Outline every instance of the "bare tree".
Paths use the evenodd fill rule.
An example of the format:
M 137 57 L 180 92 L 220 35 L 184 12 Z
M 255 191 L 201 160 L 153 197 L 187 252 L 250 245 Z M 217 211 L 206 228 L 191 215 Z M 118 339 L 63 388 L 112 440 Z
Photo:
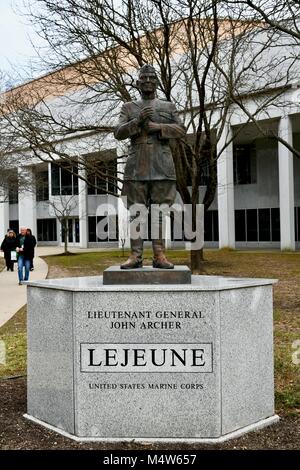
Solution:
M 274 29 L 282 32 L 290 36 L 299 41 L 300 37 L 300 29 L 299 0 L 278 0 L 275 2 L 268 0 L 245 0 L 243 1 L 228 1 L 232 5 L 238 5 L 242 4 L 248 6 L 248 15 L 249 19 L 255 17 L 255 19 L 259 18 Z
M 49 205 L 56 218 L 58 219 L 61 225 L 63 242 L 64 242 L 64 254 L 67 255 L 69 254 L 68 248 L 69 230 L 69 221 L 72 217 L 72 215 L 77 206 L 77 199 L 75 195 L 70 196 L 66 196 L 60 195 L 62 196 L 56 196 L 55 198 L 51 198 L 48 202 Z
M 81 166 L 91 172 L 96 171 L 100 180 L 107 177 L 107 172 L 95 167 L 90 159 L 81 157 L 91 153 L 100 153 L 112 144 L 110 133 L 117 117 L 120 103 L 137 97 L 136 69 L 146 63 L 155 64 L 160 78 L 159 96 L 175 101 L 185 120 L 190 136 L 187 140 L 177 141 L 173 147 L 173 153 L 177 176 L 177 187 L 183 202 L 193 206 L 193 224 L 196 225 L 196 204 L 203 202 L 206 211 L 214 199 L 217 186 L 216 162 L 224 147 L 220 147 L 221 138 L 233 109 L 238 108 L 246 117 L 238 132 L 249 122 L 253 122 L 263 135 L 264 130 L 259 123 L 258 116 L 263 110 L 266 114 L 271 106 L 284 106 L 283 93 L 295 76 L 299 58 L 295 52 L 295 40 L 284 42 L 285 54 L 280 53 L 283 30 L 272 24 L 268 25 L 259 11 L 253 12 L 250 2 L 173 0 L 119 0 L 27 0 L 31 20 L 39 29 L 39 33 L 49 47 L 41 58 L 43 66 L 54 72 L 9 93 L 2 114 L 12 133 L 14 144 L 25 153 L 29 152 L 41 160 L 68 161 L 77 158 Z M 191 266 L 193 270 L 201 269 L 202 249 L 191 253 Z M 119 188 L 122 178 L 121 173 L 112 176 L 112 183 Z M 206 187 L 204 198 L 200 201 L 199 186 L 205 179 Z M 256 96 L 254 109 L 249 110 L 247 102 L 249 96 Z M 87 180 L 83 171 L 78 177 Z M 295 25 L 296 13 L 293 9 Z

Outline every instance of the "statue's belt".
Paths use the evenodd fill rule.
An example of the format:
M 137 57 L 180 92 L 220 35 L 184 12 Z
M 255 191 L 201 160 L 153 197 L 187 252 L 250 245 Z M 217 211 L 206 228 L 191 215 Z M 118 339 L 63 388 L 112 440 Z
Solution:
M 158 142 L 163 145 L 166 144 L 168 144 L 169 140 L 167 139 L 161 139 L 159 133 L 154 133 L 156 134 L 148 135 L 143 135 L 136 137 L 131 137 L 131 143 L 132 145 L 141 144 L 147 144 L 158 143 Z

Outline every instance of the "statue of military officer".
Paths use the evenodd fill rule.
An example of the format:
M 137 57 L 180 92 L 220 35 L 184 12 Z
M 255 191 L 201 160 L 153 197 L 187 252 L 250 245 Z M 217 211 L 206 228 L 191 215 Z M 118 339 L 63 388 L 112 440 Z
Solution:
M 130 143 L 128 157 L 126 162 L 122 195 L 127 197 L 127 204 L 129 208 L 134 204 L 144 204 L 148 209 L 153 204 L 167 204 L 171 206 L 174 202 L 176 195 L 176 181 L 175 168 L 169 143 L 170 139 L 175 139 L 183 137 L 186 131 L 179 118 L 175 105 L 168 101 L 156 99 L 156 91 L 158 80 L 154 67 L 145 64 L 140 70 L 137 83 L 141 96 L 140 100 L 124 103 L 122 107 L 118 124 L 115 130 L 115 137 L 119 140 L 130 139 Z M 153 255 L 153 268 L 171 269 L 175 266 L 165 257 L 165 246 L 163 234 L 160 233 L 157 239 L 152 239 Z M 130 238 L 131 254 L 127 261 L 121 265 L 121 269 L 132 269 L 142 267 L 143 243 L 142 237 L 136 238 Z

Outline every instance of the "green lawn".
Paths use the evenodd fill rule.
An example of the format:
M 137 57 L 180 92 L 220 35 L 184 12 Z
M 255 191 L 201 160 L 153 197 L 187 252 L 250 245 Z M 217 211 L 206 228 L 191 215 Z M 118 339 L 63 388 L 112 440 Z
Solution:
M 280 280 L 274 287 L 275 355 L 276 407 L 278 412 L 285 410 L 292 413 L 300 413 L 300 365 L 293 364 L 292 355 L 294 351 L 292 344 L 294 340 L 300 339 L 300 253 L 278 252 L 246 252 L 219 250 L 204 252 L 203 274 L 245 277 L 259 277 L 276 278 Z M 107 251 L 101 252 L 76 254 L 69 256 L 49 256 L 44 258 L 50 267 L 48 277 L 84 276 L 100 274 L 107 266 L 119 264 L 124 260 L 119 251 Z M 6 343 L 7 355 L 7 366 L 0 365 L 0 376 L 19 374 L 26 374 L 26 309 L 22 308 L 6 325 L 0 329 L 0 339 Z M 169 251 L 169 259 L 178 264 L 188 264 L 188 253 L 184 251 Z M 146 251 L 145 256 L 150 263 L 151 251 Z

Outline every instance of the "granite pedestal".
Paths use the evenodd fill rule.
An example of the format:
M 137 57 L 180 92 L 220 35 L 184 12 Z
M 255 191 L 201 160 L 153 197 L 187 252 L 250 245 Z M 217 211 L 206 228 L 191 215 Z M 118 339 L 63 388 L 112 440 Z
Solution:
M 230 278 L 211 276 L 192 276 L 192 284 L 164 285 L 103 285 L 103 278 L 98 276 L 28 282 L 28 409 L 26 417 L 78 440 L 144 440 L 219 442 L 274 422 L 279 418 L 274 413 L 272 285 L 275 280 Z
M 177 266 L 173 269 L 160 269 L 147 266 L 140 268 L 128 270 L 121 269 L 120 266 L 112 266 L 103 271 L 103 285 L 125 285 L 148 284 L 191 284 L 191 270 L 186 266 Z

